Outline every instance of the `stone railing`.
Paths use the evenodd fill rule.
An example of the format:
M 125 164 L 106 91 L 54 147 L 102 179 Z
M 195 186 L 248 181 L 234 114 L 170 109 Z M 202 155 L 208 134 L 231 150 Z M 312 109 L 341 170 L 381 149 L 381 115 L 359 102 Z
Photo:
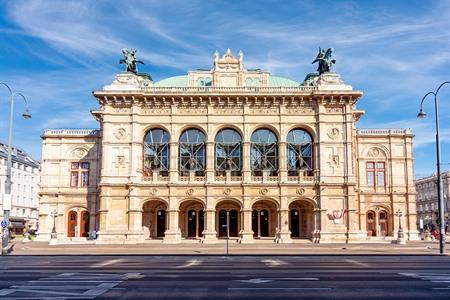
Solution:
M 407 134 L 412 134 L 412 133 L 411 129 L 357 129 L 357 134 L 372 135 L 381 135 L 398 134 L 402 134 L 400 135 Z
M 271 94 L 285 94 L 302 93 L 316 91 L 318 87 L 310 86 L 298 86 L 296 87 L 145 87 L 141 89 L 145 92 L 159 94 L 202 94 L 206 93 L 225 94 L 235 93 L 252 94 L 258 93 Z
M 100 130 L 96 129 L 47 129 L 49 130 L 44 130 L 43 136 L 97 136 L 100 134 Z
M 288 182 L 299 182 L 297 183 L 306 182 L 314 182 L 315 178 L 315 176 L 288 176 L 287 179 Z

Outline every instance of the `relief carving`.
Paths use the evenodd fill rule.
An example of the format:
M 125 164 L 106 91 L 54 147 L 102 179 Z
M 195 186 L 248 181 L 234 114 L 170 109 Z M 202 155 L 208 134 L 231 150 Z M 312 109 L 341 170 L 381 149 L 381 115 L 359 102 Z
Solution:
M 286 114 L 292 115 L 301 114 L 310 114 L 314 113 L 314 107 L 312 106 L 286 106 Z
M 72 157 L 78 158 L 79 159 L 85 157 L 88 153 L 88 151 L 86 149 L 82 148 L 77 148 L 72 151 Z
M 371 148 L 367 153 L 368 156 L 371 157 L 379 157 L 380 155 L 380 150 L 376 148 Z
M 335 140 L 339 137 L 340 133 L 339 129 L 335 127 L 331 127 L 333 128 L 328 128 L 327 132 L 327 136 L 328 135 L 330 139 Z
M 123 128 L 119 128 L 119 130 L 118 128 L 114 134 L 113 134 L 116 138 L 118 140 L 124 140 L 126 138 L 127 134 L 126 130 Z
M 259 107 L 257 108 L 250 108 L 250 113 L 255 114 L 260 114 L 264 115 L 271 114 L 277 114 L 279 113 L 279 109 L 276 107 Z

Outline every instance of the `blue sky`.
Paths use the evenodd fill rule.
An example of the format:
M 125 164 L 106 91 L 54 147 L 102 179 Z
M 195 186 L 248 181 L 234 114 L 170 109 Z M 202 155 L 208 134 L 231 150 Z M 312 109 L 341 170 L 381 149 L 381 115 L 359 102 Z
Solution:
M 231 47 L 232 51 L 244 50 L 246 68 L 262 68 L 275 74 L 302 81 L 306 74 L 316 69 L 311 63 L 319 47 L 333 47 L 337 63 L 334 69 L 341 74 L 345 82 L 366 93 L 357 106 L 367 112 L 357 126 L 361 128 L 411 128 L 415 134 L 415 170 L 418 177 L 428 175 L 435 170 L 433 107 L 430 97 L 425 106 L 430 118 L 420 121 L 416 119 L 420 99 L 427 92 L 435 89 L 442 82 L 450 79 L 450 1 L 444 1 L 170 1 L 14 1 L 0 0 L 0 79 L 27 96 L 33 117 L 29 122 L 20 118 L 22 103 L 17 102 L 14 143 L 40 159 L 41 144 L 40 135 L 45 128 L 98 127 L 88 111 L 99 106 L 90 93 L 113 81 L 115 73 L 124 69 L 118 63 L 123 47 L 136 48 L 138 57 L 147 63 L 139 70 L 150 73 L 156 81 L 169 76 L 185 74 L 190 69 L 211 67 L 215 49 L 222 52 Z M 440 92 L 442 154 L 444 163 L 450 163 L 450 84 Z M 7 140 L 8 110 L 6 89 L 0 88 L 0 139 Z

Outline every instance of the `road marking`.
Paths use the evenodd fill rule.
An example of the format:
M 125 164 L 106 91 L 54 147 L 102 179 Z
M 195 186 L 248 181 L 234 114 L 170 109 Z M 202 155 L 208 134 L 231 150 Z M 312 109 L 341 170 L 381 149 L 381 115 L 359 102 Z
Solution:
M 345 259 L 346 262 L 351 263 L 356 265 L 365 267 L 369 267 L 369 265 L 365 263 L 359 262 L 355 260 L 351 259 Z
M 177 266 L 174 267 L 177 268 L 187 268 L 192 266 L 196 266 L 201 264 L 201 260 L 197 259 L 191 259 L 186 262 L 186 264 Z
M 318 278 L 308 277 L 301 277 L 299 278 L 255 278 L 247 280 L 235 280 L 235 281 L 247 283 L 253 283 L 257 284 L 260 283 L 264 283 L 274 281 L 316 281 L 320 280 Z
M 91 266 L 91 268 L 99 268 L 116 264 L 116 263 L 120 263 L 124 261 L 124 259 L 111 259 L 106 261 L 97 263 Z
M 286 265 L 287 263 L 279 259 L 265 259 L 260 261 L 265 264 L 269 267 L 276 267 L 282 265 Z
M 325 287 L 321 287 L 313 288 L 314 287 L 309 288 L 305 287 L 306 288 L 289 288 L 275 287 L 271 288 L 257 287 L 253 287 L 245 288 L 247 287 L 243 287 L 241 288 L 228 288 L 228 290 L 331 290 L 332 288 Z
M 434 290 L 450 290 L 450 286 L 446 288 L 431 288 Z
M 450 283 L 450 274 L 434 273 L 398 273 L 398 274 L 403 276 L 410 277 L 418 279 L 425 281 L 428 281 L 432 283 Z M 446 287 L 432 287 L 432 289 L 439 290 L 439 289 L 446 290 L 450 289 L 450 286 Z

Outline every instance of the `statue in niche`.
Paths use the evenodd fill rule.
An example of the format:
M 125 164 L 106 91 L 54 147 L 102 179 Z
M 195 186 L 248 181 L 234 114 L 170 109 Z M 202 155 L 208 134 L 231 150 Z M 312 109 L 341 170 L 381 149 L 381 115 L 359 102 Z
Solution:
M 325 52 L 325 50 L 319 47 L 319 51 L 316 58 L 312 63 L 313 64 L 317 62 L 318 62 L 318 67 L 317 71 L 318 71 L 320 75 L 326 72 L 330 72 L 331 66 L 336 63 L 336 59 L 332 59 L 332 56 L 333 48 L 328 48 Z
M 132 49 L 125 48 L 122 50 L 123 56 L 124 54 L 124 59 L 121 59 L 119 63 L 121 64 L 125 64 L 126 66 L 126 72 L 130 72 L 134 74 L 137 74 L 137 65 L 138 63 L 143 64 L 145 63 L 141 61 L 136 58 L 136 50 Z

